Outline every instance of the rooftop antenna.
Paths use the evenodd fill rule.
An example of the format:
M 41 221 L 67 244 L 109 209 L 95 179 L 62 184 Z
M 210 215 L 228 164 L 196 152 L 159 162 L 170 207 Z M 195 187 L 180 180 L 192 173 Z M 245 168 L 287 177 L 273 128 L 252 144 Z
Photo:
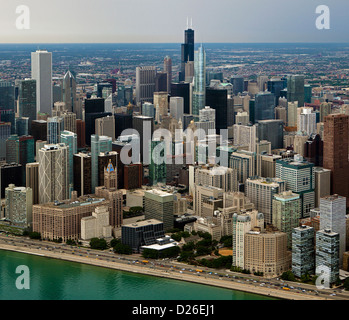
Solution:
M 191 20 L 191 24 L 190 29 L 192 29 L 192 17 Z
M 187 24 L 186 28 L 189 29 L 189 25 L 188 16 L 187 18 Z

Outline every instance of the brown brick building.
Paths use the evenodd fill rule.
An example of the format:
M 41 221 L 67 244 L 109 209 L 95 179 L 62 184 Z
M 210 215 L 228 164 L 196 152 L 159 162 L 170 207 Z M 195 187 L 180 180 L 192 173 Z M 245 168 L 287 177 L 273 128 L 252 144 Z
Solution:
M 323 157 L 323 167 L 327 169 L 331 170 L 331 194 L 336 194 L 347 197 L 347 207 L 349 203 L 349 169 L 348 154 L 349 116 L 342 114 L 332 114 L 324 118 L 324 134 Z

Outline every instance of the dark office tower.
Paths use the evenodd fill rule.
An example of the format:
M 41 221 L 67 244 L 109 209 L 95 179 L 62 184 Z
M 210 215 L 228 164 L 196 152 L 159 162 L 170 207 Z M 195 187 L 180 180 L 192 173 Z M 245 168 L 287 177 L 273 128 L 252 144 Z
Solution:
M 311 103 L 312 93 L 312 86 L 310 85 L 305 85 L 304 88 L 304 102 L 307 103 Z
M 171 96 L 174 97 L 182 97 L 184 100 L 184 113 L 186 114 L 190 114 L 190 84 L 186 82 L 182 82 L 178 83 L 172 83 L 171 88 Z
M 287 80 L 287 98 L 288 102 L 291 102 L 298 101 L 298 106 L 303 108 L 304 104 L 304 95 L 305 97 L 304 88 L 304 76 L 302 75 L 291 75 Z
M 240 76 L 232 76 L 230 82 L 233 86 L 233 93 L 234 95 L 238 95 L 238 93 L 241 93 L 245 91 L 244 88 L 244 78 Z
M 15 118 L 16 134 L 19 136 L 29 135 L 29 118 L 27 117 L 21 117 L 19 118 Z
M 249 120 L 253 125 L 255 122 L 255 99 L 251 99 L 249 102 Z
M 133 103 L 133 88 L 131 85 L 127 86 L 128 85 L 124 85 L 122 86 L 118 86 L 117 93 L 117 103 L 118 107 L 126 106 L 131 103 Z
M 104 170 L 108 165 L 110 161 L 112 163 L 114 168 L 117 168 L 117 156 L 118 156 L 117 152 L 111 151 L 110 152 L 100 153 L 98 156 L 98 186 L 104 186 L 104 174 L 105 174 Z
M 6 162 L 9 163 L 19 163 L 19 142 L 18 135 L 10 135 L 6 141 Z
M 15 116 L 15 112 L 12 110 L 0 110 L 0 121 L 5 122 L 11 123 L 11 134 L 15 134 L 16 132 Z
M 99 118 L 107 117 L 108 116 L 112 116 L 112 113 L 102 112 L 98 113 L 85 113 L 85 137 L 86 143 L 89 147 L 91 144 L 91 135 L 95 134 L 95 120 Z
M 114 151 L 118 153 L 117 158 L 117 183 L 118 189 L 123 189 L 124 187 L 124 169 L 125 165 L 122 162 L 120 157 L 121 151 L 123 148 L 127 148 L 130 146 L 125 146 L 125 144 L 121 142 L 117 141 L 114 141 L 112 144 L 112 151 Z M 128 153 L 130 157 L 132 156 L 132 152 L 130 150 Z
M 219 81 L 224 82 L 224 79 L 223 72 L 217 72 L 211 71 L 207 71 L 206 74 L 206 85 L 209 85 L 212 79 L 213 80 L 221 80 Z
M 37 102 L 36 95 L 36 80 L 28 79 L 19 82 L 18 100 L 19 110 L 19 117 L 28 117 L 29 119 L 29 128 L 28 126 L 29 134 L 31 131 L 31 124 L 33 120 L 36 120 L 36 112 L 37 108 L 36 103 Z
M 262 92 L 264 93 L 259 93 L 255 95 L 254 110 L 254 122 L 256 122 L 262 120 L 274 119 L 275 98 L 274 94 L 273 94 L 269 92 Z
M 220 131 L 222 129 L 227 129 L 228 127 L 228 111 L 227 90 L 225 89 L 221 89 L 209 88 L 210 87 L 206 88 L 206 106 L 210 106 L 211 108 L 216 110 L 215 125 L 217 135 Z
M 8 184 L 13 184 L 17 186 L 21 186 L 22 184 L 22 167 L 20 164 L 12 163 L 10 164 L 6 164 L 0 165 L 0 181 L 1 199 L 5 198 L 5 189 L 10 185 Z
M 324 124 L 324 130 L 323 137 L 324 135 L 323 154 L 323 168 L 331 170 L 331 194 L 337 194 L 347 198 L 347 205 L 348 207 L 349 193 L 349 171 L 348 152 L 349 116 L 342 114 L 332 114 L 325 117 Z
M 168 73 L 167 74 L 167 91 L 170 95 L 171 91 L 172 75 L 172 61 L 170 57 L 168 56 L 166 56 L 164 60 L 164 72 Z M 155 90 L 158 91 L 163 91 L 161 90 Z
M 91 177 L 91 156 L 85 153 L 77 153 L 79 154 L 74 154 L 73 158 L 74 178 L 74 190 L 78 192 L 78 196 L 87 195 L 92 193 L 91 186 L 92 182 Z
M 15 109 L 15 88 L 13 84 L 4 80 L 0 80 L 0 110 L 9 110 L 14 111 Z
M 137 67 L 136 70 L 136 103 L 139 104 L 143 104 L 144 102 L 148 102 L 152 103 L 153 101 L 153 95 L 155 91 L 155 82 L 157 71 L 156 73 L 156 68 L 153 66 L 145 66 L 143 67 Z
M 53 104 L 57 102 L 61 102 L 63 99 L 63 92 L 62 94 L 63 89 L 61 84 L 54 84 L 52 87 Z
M 97 98 L 95 99 L 86 99 L 85 102 L 85 114 L 90 113 L 101 113 L 105 111 L 105 104 L 104 106 L 105 100 L 102 98 Z
M 77 109 L 77 105 L 76 86 L 76 82 L 75 78 L 72 73 L 69 70 L 65 75 L 63 79 L 63 102 L 64 102 L 68 112 L 72 112 L 76 113 Z
M 261 120 L 263 121 L 258 121 L 257 125 L 256 123 L 257 129 L 257 136 L 259 140 L 259 141 L 264 140 L 270 141 L 271 143 L 271 150 L 276 149 L 283 148 L 283 121 L 281 120 Z
M 133 128 L 133 120 L 132 115 L 124 114 L 114 114 L 115 122 L 115 138 L 117 139 L 121 134 L 124 130 Z
M 25 186 L 28 187 L 32 188 L 33 200 L 33 204 L 38 204 L 39 202 L 39 173 L 38 175 L 39 168 L 39 164 L 40 163 L 37 162 L 33 163 L 28 163 L 26 166 L 26 182 Z
M 1 122 L 0 120 L 0 161 L 2 161 L 6 160 L 6 140 L 10 137 L 11 133 L 11 123 L 5 122 Z
M 194 119 L 193 115 L 189 114 L 183 114 L 183 130 L 186 130 L 188 126 L 191 122 L 192 121 L 194 121 Z
M 160 72 L 156 74 L 155 83 L 155 92 L 168 92 L 167 85 L 167 81 L 168 81 L 167 77 L 167 73 L 163 72 Z
M 19 137 L 19 162 L 22 166 L 22 172 L 21 176 L 22 178 L 22 182 L 21 186 L 24 186 L 26 181 L 26 164 L 28 163 L 32 163 L 35 161 L 34 150 L 34 138 L 31 136 L 23 136 Z
M 184 44 L 181 45 L 181 66 L 179 74 L 179 81 L 184 81 L 186 76 L 185 73 L 185 67 L 186 63 L 190 61 L 194 61 L 194 30 L 187 25 L 187 30 L 185 30 L 185 40 Z
M 151 139 L 154 129 L 154 120 L 152 117 L 142 116 L 137 116 L 133 117 L 133 129 L 134 129 L 138 132 L 140 139 L 140 147 L 141 161 L 145 161 L 143 160 L 145 159 L 149 160 L 146 162 L 150 163 L 150 157 Z M 143 139 L 147 139 L 146 151 L 147 153 L 145 156 L 143 152 L 144 143 Z M 150 133 L 149 141 L 147 138 L 143 138 L 145 133 L 148 137 Z M 146 132 L 146 128 L 150 128 L 150 132 Z
M 267 82 L 267 90 L 275 95 L 275 106 L 277 106 L 279 101 L 280 95 L 280 91 L 284 89 L 284 81 L 280 79 L 272 79 Z
M 109 82 L 100 82 L 98 83 L 97 84 L 97 97 L 99 98 L 103 98 L 103 89 L 107 88 L 108 90 L 109 88 L 111 93 L 113 89 L 113 84 Z
M 124 189 L 130 190 L 135 189 L 141 188 L 142 187 L 143 177 L 143 169 L 142 164 L 130 164 L 124 166 Z
M 35 143 L 37 140 L 46 141 L 47 141 L 47 121 L 41 120 L 36 120 L 32 121 L 31 132 L 31 134 L 34 138 Z
M 80 149 L 85 147 L 86 145 L 86 140 L 85 133 L 86 135 L 85 121 L 78 119 L 77 121 L 76 119 L 77 137 L 77 147 L 80 148 Z
M 286 88 L 280 91 L 280 97 L 283 98 L 287 99 L 287 88 Z
M 34 162 L 34 138 L 31 136 L 23 136 L 19 137 L 19 163 L 25 168 L 26 163 L 30 163 Z
M 309 138 L 306 142 L 305 144 L 304 155 L 307 161 L 312 163 L 316 166 L 322 167 L 323 165 L 323 142 L 319 134 L 311 134 Z

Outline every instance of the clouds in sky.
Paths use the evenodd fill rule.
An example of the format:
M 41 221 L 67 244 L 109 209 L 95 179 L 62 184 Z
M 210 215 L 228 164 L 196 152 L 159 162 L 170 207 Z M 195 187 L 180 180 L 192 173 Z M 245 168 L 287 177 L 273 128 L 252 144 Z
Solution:
M 349 0 L 343 0 L 161 0 L 19 0 L 1 0 L 0 21 L 0 43 L 8 43 L 89 42 L 182 42 L 187 16 L 192 17 L 197 42 L 348 42 L 349 20 L 346 16 L 349 11 Z M 330 9 L 330 30 L 318 30 L 314 24 L 317 16 L 315 12 L 317 5 L 327 5 Z M 20 5 L 27 5 L 30 10 L 30 30 L 16 30 L 16 15 L 16 7 Z

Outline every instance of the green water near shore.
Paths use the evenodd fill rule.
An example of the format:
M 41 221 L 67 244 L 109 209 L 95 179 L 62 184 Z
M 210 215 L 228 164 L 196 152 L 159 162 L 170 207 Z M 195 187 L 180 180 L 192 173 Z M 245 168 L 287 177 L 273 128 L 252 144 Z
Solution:
M 269 297 L 209 286 L 163 278 L 137 274 L 72 262 L 59 260 L 22 253 L 0 250 L 0 300 L 272 300 Z M 18 290 L 15 283 L 20 274 L 16 274 L 16 268 L 20 265 L 25 265 L 29 267 L 30 273 L 30 290 Z

